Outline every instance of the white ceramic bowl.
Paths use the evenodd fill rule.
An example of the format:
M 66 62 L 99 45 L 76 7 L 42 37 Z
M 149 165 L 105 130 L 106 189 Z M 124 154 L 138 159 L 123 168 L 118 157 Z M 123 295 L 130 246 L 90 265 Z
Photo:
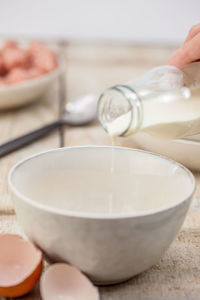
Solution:
M 29 80 L 10 85 L 0 86 L 0 110 L 15 108 L 29 103 L 38 100 L 47 90 L 58 76 L 60 69 L 58 66 L 54 71 L 48 73 L 40 76 L 36 78 Z
M 195 181 L 193 175 L 183 166 L 164 157 L 143 151 L 116 147 L 113 152 L 111 147 L 86 146 L 57 149 L 35 155 L 20 162 L 11 169 L 9 176 L 9 184 L 12 194 L 18 218 L 28 237 L 41 248 L 50 259 L 57 262 L 66 261 L 77 267 L 87 274 L 93 281 L 99 284 L 109 284 L 123 281 L 145 270 L 157 262 L 163 253 L 169 246 L 178 232 L 183 222 L 193 195 L 195 187 Z M 109 190 L 108 177 L 110 173 L 111 160 L 114 153 L 114 169 L 117 175 L 115 187 L 114 202 L 120 193 L 119 186 L 124 189 L 124 204 L 136 206 L 139 210 L 118 211 L 112 215 L 96 211 L 94 205 L 90 213 L 86 201 L 93 195 L 92 201 L 103 201 L 105 205 L 109 202 L 110 195 L 106 189 Z M 76 190 L 82 195 L 83 212 L 77 209 L 70 210 L 65 208 L 72 202 L 76 206 L 76 196 L 71 197 L 71 185 L 75 179 L 77 184 Z M 85 193 L 85 177 L 84 172 L 90 172 L 91 178 L 88 193 Z M 69 178 L 67 172 L 72 172 L 73 176 Z M 128 175 L 129 180 L 123 180 Z
M 164 155 L 179 162 L 179 163 L 183 164 L 190 169 L 200 171 L 200 144 L 199 135 L 189 137 L 189 139 L 166 140 L 157 138 L 150 135 L 146 133 L 139 133 L 132 137 L 135 141 L 142 149 L 154 152 L 159 154 Z

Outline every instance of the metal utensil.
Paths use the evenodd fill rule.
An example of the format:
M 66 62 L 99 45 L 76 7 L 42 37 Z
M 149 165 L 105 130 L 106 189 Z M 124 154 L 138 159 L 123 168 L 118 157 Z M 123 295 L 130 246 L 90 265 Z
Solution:
M 70 102 L 65 106 L 65 110 L 63 114 L 60 119 L 31 132 L 12 140 L 5 143 L 0 146 L 0 158 L 35 141 L 45 136 L 50 133 L 54 130 L 61 127 L 66 124 L 73 126 L 78 126 L 87 124 L 94 120 L 96 116 L 96 112 L 98 97 L 92 94 L 88 94 L 78 98 L 76 101 Z

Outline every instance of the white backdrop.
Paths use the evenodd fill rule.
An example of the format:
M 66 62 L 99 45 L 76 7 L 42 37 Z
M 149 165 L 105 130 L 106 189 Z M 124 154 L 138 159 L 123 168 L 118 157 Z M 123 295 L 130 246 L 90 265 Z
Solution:
M 191 26 L 200 21 L 200 0 L 0 0 L 0 35 L 21 35 L 35 37 L 65 38 L 75 40 L 85 39 L 90 40 L 107 40 L 166 43 L 180 43 L 184 38 L 187 32 Z

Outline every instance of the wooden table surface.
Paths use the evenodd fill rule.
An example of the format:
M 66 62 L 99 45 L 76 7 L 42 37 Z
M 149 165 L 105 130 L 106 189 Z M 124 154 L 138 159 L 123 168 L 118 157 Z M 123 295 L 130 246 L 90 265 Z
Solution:
M 101 300 L 177 300 L 181 299 L 188 300 L 200 299 L 200 228 L 199 205 L 195 207 L 191 208 L 181 231 L 177 238 L 157 264 L 147 271 L 125 283 L 113 286 L 100 288 Z M 171 47 L 121 45 L 78 43 L 69 43 L 65 45 L 66 73 L 67 101 L 71 100 L 82 94 L 90 92 L 99 93 L 108 87 L 118 83 L 123 83 L 131 79 L 138 78 L 146 71 L 151 68 L 165 63 L 167 59 L 175 50 Z M 18 225 L 12 203 L 8 192 L 7 179 L 8 171 L 13 164 L 22 159 L 37 152 L 59 147 L 63 144 L 66 146 L 95 144 L 96 145 L 111 145 L 111 140 L 98 123 L 98 121 L 88 126 L 80 127 L 66 127 L 63 133 L 58 131 L 23 149 L 0 159 L 0 232 L 11 232 L 23 234 L 22 230 Z M 38 102 L 19 109 L 0 113 L 0 143 L 34 129 L 55 119 L 59 116 L 60 106 L 58 95 L 57 82 L 49 92 Z M 117 145 L 132 147 L 137 147 L 134 143 L 132 138 L 117 138 Z M 36 288 L 31 294 L 19 299 L 40 299 Z M 197 187 L 196 197 L 199 196 L 200 183 Z M 195 175 L 198 183 L 198 174 Z

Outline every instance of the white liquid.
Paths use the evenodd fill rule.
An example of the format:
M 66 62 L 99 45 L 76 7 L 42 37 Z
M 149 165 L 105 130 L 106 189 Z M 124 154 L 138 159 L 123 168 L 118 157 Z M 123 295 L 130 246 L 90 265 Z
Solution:
M 191 97 L 188 99 L 177 99 L 176 101 L 166 102 L 158 101 L 158 99 L 154 100 L 148 100 L 143 102 L 143 114 L 144 116 L 142 125 L 140 131 L 144 131 L 162 138 L 174 139 L 183 137 L 183 136 L 195 134 L 200 132 L 200 88 L 199 88 L 192 91 Z M 119 134 L 123 128 L 127 128 L 129 123 L 130 117 L 130 112 L 123 115 L 116 119 L 112 122 L 107 124 L 107 132 L 112 136 L 120 135 Z

